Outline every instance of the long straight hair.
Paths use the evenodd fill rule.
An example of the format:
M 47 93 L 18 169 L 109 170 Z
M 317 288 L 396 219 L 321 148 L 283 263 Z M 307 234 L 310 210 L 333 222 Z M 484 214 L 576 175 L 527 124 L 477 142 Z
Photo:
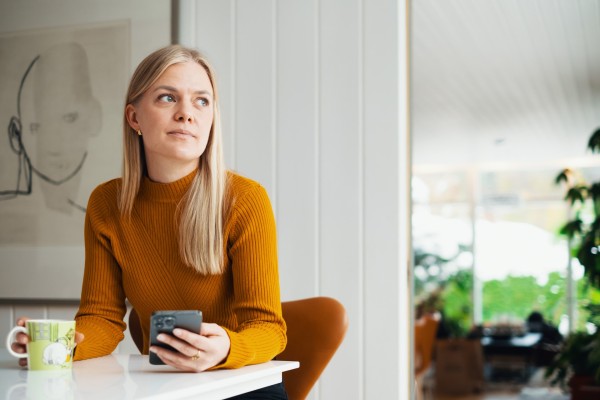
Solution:
M 179 250 L 182 261 L 204 275 L 222 273 L 224 266 L 223 243 L 223 228 L 225 211 L 225 200 L 227 188 L 227 176 L 222 149 L 222 137 L 218 104 L 218 96 L 214 71 L 204 57 L 196 50 L 176 45 L 172 45 L 160 49 L 147 56 L 139 65 L 132 76 L 128 90 L 125 104 L 136 104 L 170 65 L 187 62 L 195 62 L 202 66 L 208 75 L 213 91 L 213 120 L 207 145 L 205 150 L 199 159 L 199 169 L 190 187 L 178 206 L 178 238 Z M 119 207 L 122 215 L 129 218 L 144 175 L 147 175 L 143 140 L 129 124 L 124 112 L 123 123 L 123 141 L 124 149 L 122 186 L 120 194 Z

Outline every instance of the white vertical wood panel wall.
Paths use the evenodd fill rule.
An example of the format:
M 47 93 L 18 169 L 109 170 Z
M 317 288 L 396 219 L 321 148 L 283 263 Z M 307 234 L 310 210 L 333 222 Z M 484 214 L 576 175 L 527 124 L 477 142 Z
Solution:
M 220 94 L 226 157 L 229 166 L 262 183 L 269 192 L 277 218 L 282 298 L 286 300 L 319 295 L 337 297 L 346 307 L 351 321 L 347 337 L 311 395 L 310 399 L 408 399 L 411 379 L 409 364 L 410 300 L 408 273 L 409 247 L 409 172 L 406 40 L 407 0 L 185 0 L 180 2 L 180 41 L 203 50 L 216 69 Z M 1 337 L 5 335 L 17 315 L 60 318 L 74 315 L 76 305 L 31 305 L 0 305 Z M 136 351 L 127 336 L 119 351 Z
M 221 103 L 227 163 L 239 172 L 260 182 L 267 188 L 275 210 L 278 227 L 280 274 L 283 300 L 322 295 L 338 298 L 347 308 L 351 324 L 345 341 L 311 394 L 310 399 L 408 399 L 411 378 L 409 365 L 410 299 L 408 274 L 409 246 L 409 150 L 407 114 L 407 48 L 406 41 L 407 1 L 375 0 L 180 0 L 179 34 L 182 44 L 197 47 L 205 53 L 217 71 Z
M 408 55 L 408 1 L 397 1 L 397 8 L 365 0 L 363 12 L 364 30 L 364 50 L 362 56 L 364 63 L 364 122 L 364 233 L 365 341 L 365 379 L 367 383 L 400 381 L 398 398 L 407 399 L 414 390 L 413 384 L 412 303 L 412 283 L 410 264 L 411 257 L 410 196 L 411 165 L 409 132 L 408 79 L 407 61 Z M 371 387 L 367 392 L 369 399 L 388 398 L 384 388 Z M 383 353 L 389 358 L 400 360 L 393 367 L 384 361 L 384 368 L 380 368 Z

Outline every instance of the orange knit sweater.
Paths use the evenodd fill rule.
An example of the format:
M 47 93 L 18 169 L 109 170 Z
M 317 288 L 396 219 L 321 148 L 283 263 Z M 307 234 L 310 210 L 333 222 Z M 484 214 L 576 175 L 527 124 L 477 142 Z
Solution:
M 75 361 L 110 354 L 124 337 L 126 305 L 126 297 L 139 314 L 144 336 L 144 354 L 148 353 L 150 315 L 155 310 L 200 309 L 203 314 L 203 321 L 217 323 L 227 331 L 231 342 L 229 356 L 217 368 L 232 368 L 268 361 L 281 352 L 286 346 L 286 328 L 281 311 L 277 258 L 275 221 L 266 191 L 258 183 L 232 173 L 228 174 L 232 204 L 224 226 L 224 249 L 226 268 L 222 275 L 202 275 L 180 261 L 175 215 L 177 205 L 193 180 L 195 172 L 175 182 L 163 184 L 144 179 L 134 205 L 131 219 L 122 218 L 117 203 L 120 179 L 109 181 L 97 187 L 90 196 L 85 223 L 85 268 L 80 307 L 76 316 L 77 330 L 85 334 L 85 340 L 76 347 Z

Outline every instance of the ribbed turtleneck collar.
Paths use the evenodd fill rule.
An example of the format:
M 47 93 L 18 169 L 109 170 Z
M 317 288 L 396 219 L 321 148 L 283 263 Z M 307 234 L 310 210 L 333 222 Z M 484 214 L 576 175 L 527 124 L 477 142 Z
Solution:
M 139 193 L 139 197 L 146 200 L 167 202 L 172 201 L 179 201 L 188 189 L 198 171 L 194 170 L 193 172 L 182 178 L 176 181 L 168 183 L 160 183 L 154 182 L 145 176 L 142 181 Z

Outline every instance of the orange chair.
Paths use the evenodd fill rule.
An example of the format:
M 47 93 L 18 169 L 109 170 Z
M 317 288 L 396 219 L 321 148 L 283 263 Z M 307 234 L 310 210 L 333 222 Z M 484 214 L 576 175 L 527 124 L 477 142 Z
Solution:
M 287 325 L 287 336 L 288 340 L 286 348 L 276 359 L 297 361 L 301 364 L 299 369 L 284 372 L 284 384 L 290 400 L 301 400 L 305 399 L 342 342 L 348 327 L 348 318 L 344 307 L 339 301 L 328 297 L 315 297 L 282 303 L 283 316 Z
M 305 399 L 342 342 L 348 327 L 348 318 L 344 307 L 339 301 L 328 297 L 316 297 L 292 301 L 282 302 L 282 312 L 287 325 L 287 348 L 276 358 L 281 360 L 300 361 L 299 369 L 284 372 L 283 379 L 290 400 L 300 400 Z M 133 340 L 139 350 L 143 352 L 143 342 L 141 326 L 137 313 L 132 309 L 129 318 L 128 326 Z
M 415 351 L 415 378 L 417 383 L 416 392 L 416 396 L 417 400 L 422 399 L 423 395 L 423 379 L 431 364 L 435 342 L 436 334 L 439 323 L 439 316 L 431 314 L 427 314 L 415 321 L 415 335 L 414 339 Z
M 128 323 L 128 328 L 131 336 L 136 346 L 141 353 L 143 353 L 143 336 L 141 324 L 139 317 L 136 312 L 134 308 L 132 308 L 129 316 Z

